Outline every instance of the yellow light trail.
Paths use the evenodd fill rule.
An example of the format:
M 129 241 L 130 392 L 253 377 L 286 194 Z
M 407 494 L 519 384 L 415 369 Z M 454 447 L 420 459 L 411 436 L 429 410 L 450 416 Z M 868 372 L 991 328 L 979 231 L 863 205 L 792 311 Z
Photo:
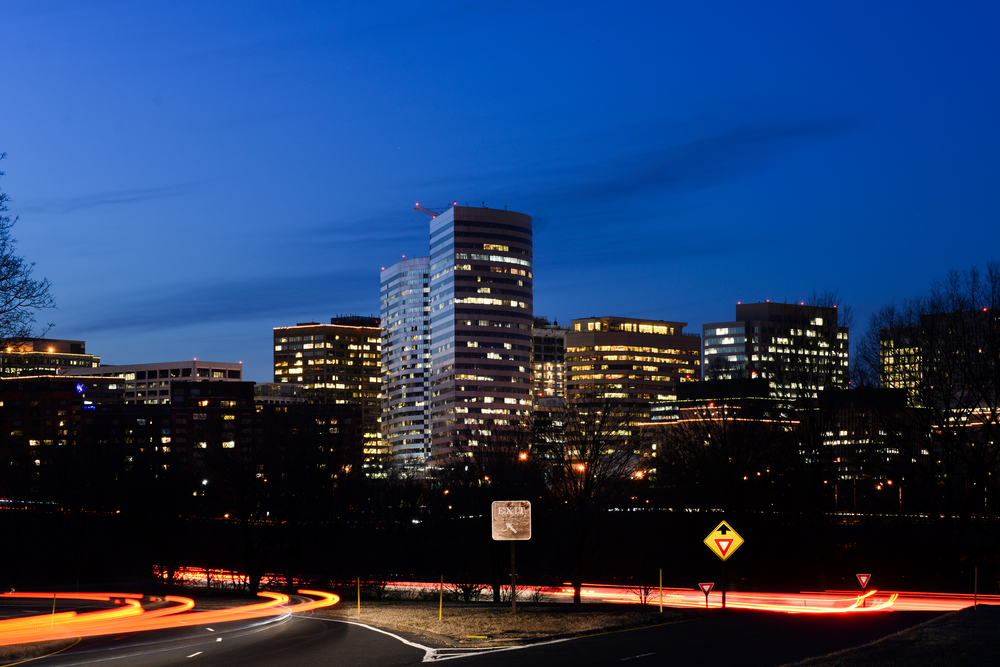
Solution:
M 70 611 L 0 621 L 0 645 L 4 645 L 127 632 L 136 632 L 244 620 L 299 613 L 336 604 L 340 596 L 327 592 L 299 589 L 298 594 L 316 599 L 291 605 L 289 596 L 281 593 L 262 592 L 258 595 L 268 599 L 258 603 L 218 610 L 202 611 L 190 611 L 196 603 L 189 598 L 170 596 L 164 598 L 171 606 L 150 610 L 143 609 L 141 602 L 143 596 L 134 594 L 76 593 L 58 593 L 52 594 L 29 592 L 5 593 L 0 597 L 47 600 L 82 600 L 114 603 L 116 607 L 81 613 Z

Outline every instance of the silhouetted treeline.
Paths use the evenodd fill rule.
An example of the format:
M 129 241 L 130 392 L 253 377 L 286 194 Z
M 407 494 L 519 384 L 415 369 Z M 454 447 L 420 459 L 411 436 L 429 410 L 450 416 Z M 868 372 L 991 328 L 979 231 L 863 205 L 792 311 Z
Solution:
M 747 541 L 728 563 L 730 589 L 854 588 L 854 573 L 870 570 L 878 587 L 968 590 L 977 567 L 981 592 L 996 592 L 1000 571 L 1000 408 L 1000 268 L 991 264 L 986 273 L 955 273 L 926 297 L 877 311 L 857 348 L 852 388 L 782 393 L 770 385 L 795 386 L 796 360 L 781 364 L 781 377 L 694 384 L 671 420 L 639 426 L 635 412 L 598 397 L 536 412 L 535 421 L 497 429 L 433 468 L 366 477 L 367 454 L 357 445 L 358 416 L 348 405 L 255 406 L 246 387 L 183 386 L 184 399 L 168 406 L 82 405 L 72 384 L 51 379 L 0 381 L 0 526 L 9 546 L 0 554 L 0 587 L 120 581 L 146 586 L 155 569 L 165 587 L 179 568 L 193 566 L 244 571 L 252 592 L 262 581 L 439 580 L 488 584 L 495 600 L 509 581 L 510 545 L 490 538 L 490 504 L 495 500 L 531 500 L 534 537 L 516 545 L 519 581 L 578 590 L 587 582 L 652 583 L 663 568 L 665 586 L 689 586 L 721 576 L 719 562 L 701 541 L 723 516 Z

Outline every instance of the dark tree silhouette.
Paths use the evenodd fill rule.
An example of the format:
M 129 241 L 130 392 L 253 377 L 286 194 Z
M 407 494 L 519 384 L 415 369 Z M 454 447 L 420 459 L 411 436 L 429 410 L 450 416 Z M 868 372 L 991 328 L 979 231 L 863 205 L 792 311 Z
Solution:
M 549 429 L 536 429 L 535 447 L 540 458 L 545 464 L 549 507 L 565 534 L 561 544 L 566 553 L 574 595 L 574 603 L 580 603 L 583 577 L 601 533 L 608 509 L 627 497 L 629 488 L 645 471 L 647 457 L 638 423 L 644 416 L 635 405 L 595 392 L 578 398 L 559 409 L 551 409 L 552 423 Z
M 9 196 L 0 190 L 0 349 L 5 349 L 11 344 L 44 334 L 53 324 L 48 324 L 42 332 L 35 332 L 35 315 L 37 311 L 54 307 L 54 299 L 50 292 L 50 284 L 47 279 L 37 280 L 32 277 L 34 264 L 26 262 L 16 249 L 16 240 L 12 236 L 12 229 L 19 218 L 3 214 L 8 211 Z M 0 160 L 6 157 L 6 153 L 0 153 Z

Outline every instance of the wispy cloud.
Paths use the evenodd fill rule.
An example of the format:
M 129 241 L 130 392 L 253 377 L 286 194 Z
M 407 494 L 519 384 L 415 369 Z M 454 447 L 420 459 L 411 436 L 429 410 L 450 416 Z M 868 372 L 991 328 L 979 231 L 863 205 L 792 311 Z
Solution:
M 356 272 L 335 272 L 307 275 L 277 275 L 262 268 L 263 275 L 222 283 L 185 285 L 157 296 L 138 294 L 116 298 L 113 307 L 92 304 L 86 315 L 77 320 L 70 317 L 64 328 L 87 335 L 97 332 L 132 331 L 143 332 L 162 331 L 196 325 L 215 323 L 236 323 L 272 319 L 275 326 L 286 325 L 291 321 L 305 321 L 312 318 L 322 322 L 326 318 L 349 311 L 370 314 L 378 308 L 377 296 L 378 290 L 377 278 L 359 277 Z
M 799 148 L 854 131 L 861 123 L 860 117 L 849 115 L 826 116 L 802 114 L 797 118 L 765 118 L 754 121 L 733 118 L 711 121 L 667 122 L 614 127 L 552 141 L 535 164 L 522 166 L 515 170 L 481 170 L 477 173 L 464 170 L 459 174 L 424 184 L 425 189 L 446 192 L 480 188 L 539 211 L 576 204 L 618 206 L 624 201 L 655 194 L 674 194 L 693 191 L 733 181 L 772 167 L 777 160 Z
M 771 160 L 783 153 L 803 145 L 851 131 L 857 124 L 856 118 L 841 117 L 787 122 L 764 122 L 736 126 L 684 141 L 664 144 L 666 137 L 649 137 L 652 148 L 634 150 L 612 159 L 596 161 L 571 170 L 558 172 L 561 178 L 572 181 L 573 185 L 564 187 L 549 195 L 574 200 L 611 200 L 670 190 L 693 190 L 732 180 L 768 167 Z
M 126 205 L 178 197 L 197 191 L 208 182 L 202 181 L 143 188 L 126 189 L 76 196 L 48 199 L 41 202 L 19 207 L 19 213 L 30 214 L 55 212 L 64 214 L 107 206 Z

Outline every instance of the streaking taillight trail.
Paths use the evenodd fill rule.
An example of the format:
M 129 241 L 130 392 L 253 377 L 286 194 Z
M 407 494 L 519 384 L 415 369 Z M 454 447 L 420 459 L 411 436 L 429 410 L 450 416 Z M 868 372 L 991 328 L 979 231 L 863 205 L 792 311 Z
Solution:
M 258 595 L 268 599 L 259 603 L 217 610 L 193 611 L 194 601 L 183 597 L 167 596 L 163 599 L 169 606 L 147 610 L 141 606 L 142 595 L 103 593 L 42 593 L 32 592 L 4 593 L 0 599 L 21 598 L 56 602 L 60 599 L 105 602 L 120 605 L 112 608 L 80 613 L 74 611 L 40 615 L 0 621 L 0 645 L 45 641 L 63 638 L 101 635 L 125 632 L 135 632 L 263 618 L 298 613 L 336 604 L 340 597 L 331 593 L 309 590 L 299 590 L 298 594 L 315 599 L 291 605 L 289 596 L 281 593 L 263 592 Z

